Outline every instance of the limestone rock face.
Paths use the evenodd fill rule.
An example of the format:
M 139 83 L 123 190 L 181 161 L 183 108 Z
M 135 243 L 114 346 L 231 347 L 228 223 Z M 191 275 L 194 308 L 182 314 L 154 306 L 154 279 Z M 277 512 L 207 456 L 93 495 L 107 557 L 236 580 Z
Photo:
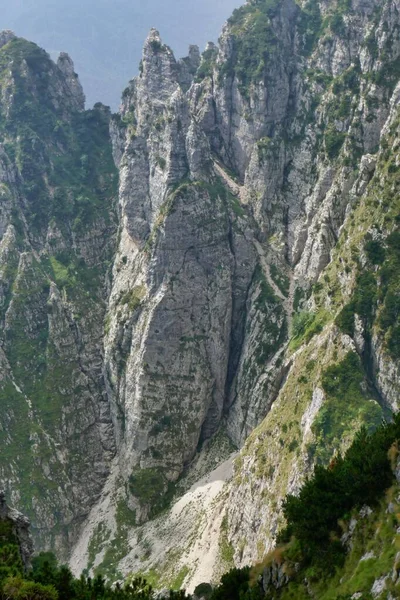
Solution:
M 395 127 L 397 70 L 393 70 L 386 85 L 380 75 L 383 63 L 395 65 L 400 51 L 397 37 L 398 15 L 394 1 L 377 10 L 374 3 L 353 4 L 345 15 L 337 14 L 330 3 L 319 7 L 321 22 L 332 24 L 317 37 L 303 25 L 310 22 L 309 5 L 300 7 L 289 0 L 277 3 L 261 16 L 251 2 L 237 12 L 224 30 L 218 46 L 206 50 L 190 88 L 180 79 L 174 58 L 154 30 L 145 45 L 141 75 L 127 90 L 113 140 L 121 172 L 120 201 L 124 215 L 118 266 L 111 295 L 110 314 L 115 316 L 117 293 L 123 300 L 120 314 L 135 321 L 117 332 L 118 317 L 111 319 L 107 357 L 114 418 L 124 458 L 122 464 L 128 465 L 130 505 L 144 519 L 143 502 L 135 500 L 140 481 L 138 467 L 149 474 L 153 468 L 173 482 L 193 455 L 196 444 L 209 437 L 222 424 L 235 444 L 246 444 L 238 460 L 226 503 L 228 529 L 238 565 L 259 559 L 272 546 L 281 521 L 280 503 L 287 492 L 296 492 L 316 460 L 324 461 L 350 443 L 355 428 L 363 422 L 379 422 L 384 410 L 396 408 L 397 363 L 377 325 L 355 308 L 351 331 L 338 333 L 333 322 L 346 303 L 356 306 L 357 286 L 363 285 L 363 270 L 374 269 L 363 257 L 363 243 L 352 228 L 358 205 L 372 194 L 378 162 L 382 165 L 384 149 L 380 140 Z M 186 309 L 187 298 L 201 298 L 206 285 L 191 265 L 191 279 L 181 288 L 181 270 L 173 287 L 180 298 L 173 315 L 185 329 L 178 329 L 166 309 L 172 298 L 166 276 L 174 262 L 165 252 L 175 253 L 182 234 L 170 235 L 169 221 L 187 229 L 189 211 L 200 216 L 205 197 L 194 190 L 198 181 L 215 186 L 215 174 L 233 200 L 234 212 L 221 219 L 221 189 L 214 204 L 213 227 L 220 241 L 214 244 L 217 261 L 224 265 L 211 298 L 219 304 L 214 313 L 229 315 L 230 326 L 219 316 L 218 327 Z M 331 366 L 353 360 L 360 366 L 360 397 L 352 409 L 350 430 L 335 424 L 326 453 L 321 453 L 323 416 L 333 411 L 334 401 L 323 385 Z M 196 431 L 191 438 L 182 433 L 178 452 L 168 440 L 174 427 L 169 419 L 149 434 L 156 404 L 145 386 L 150 385 L 161 405 L 181 406 L 181 423 L 192 423 Z M 194 391 L 204 409 L 196 415 L 169 384 L 175 365 L 191 364 L 195 335 L 202 372 L 192 371 L 194 384 L 180 385 L 186 398 Z M 178 253 L 191 261 L 191 251 L 199 247 L 200 239 L 191 237 Z M 302 309 L 315 323 L 299 335 L 295 333 Z M 211 343 L 218 350 L 212 362 L 218 368 L 214 372 L 203 351 Z M 257 54 L 257 18 L 262 23 L 263 51 Z M 358 266 L 353 266 L 355 244 L 361 254 Z M 131 290 L 133 311 L 124 307 L 129 301 L 125 289 Z M 188 313 L 193 334 L 184 336 Z M 161 347 L 153 350 L 152 328 Z M 165 360 L 166 347 L 172 351 L 172 364 Z M 122 378 L 116 364 L 122 355 Z M 379 53 L 384 46 L 390 53 L 383 58 Z M 220 258 L 227 231 L 229 242 Z M 365 31 L 369 32 L 371 42 L 365 43 Z M 177 330 L 181 338 L 177 355 Z M 216 277 L 211 268 L 207 278 Z
M 153 513 L 152 501 L 142 490 L 149 481 L 166 493 L 191 463 L 198 448 L 222 426 L 236 445 L 244 445 L 226 503 L 228 527 L 239 565 L 256 559 L 271 547 L 281 522 L 280 503 L 287 491 L 295 492 L 317 459 L 323 461 L 350 442 L 354 431 L 335 431 L 321 459 L 317 432 L 332 400 L 323 385 L 326 370 L 338 361 L 360 360 L 360 405 L 354 406 L 353 425 L 380 419 L 383 410 L 395 408 L 396 360 L 389 357 L 386 343 L 378 330 L 371 336 L 371 321 L 355 309 L 351 331 L 338 336 L 332 323 L 347 301 L 352 305 L 366 262 L 353 269 L 344 266 L 348 254 L 339 252 L 338 240 L 359 203 L 364 201 L 374 184 L 382 137 L 395 117 L 397 70 L 392 71 L 386 84 L 381 77 L 383 61 L 394 66 L 400 53 L 397 37 L 398 16 L 393 2 L 376 11 L 373 3 L 353 4 L 346 15 L 337 14 L 331 4 L 322 4 L 311 18 L 310 7 L 285 0 L 260 12 L 252 2 L 237 11 L 222 32 L 219 47 L 209 45 L 199 63 L 197 50 L 178 63 L 154 29 L 145 42 L 140 74 L 125 91 L 120 113 L 111 124 L 114 154 L 120 173 L 121 238 L 114 266 L 105 347 L 107 381 L 125 498 L 140 524 Z M 312 324 L 295 333 L 301 318 L 314 320 Z M 312 31 L 318 20 L 326 29 Z M 371 42 L 365 44 L 365 31 L 370 32 Z
M 85 96 L 77 75 L 74 70 L 74 64 L 72 60 L 67 53 L 63 52 L 59 55 L 57 62 L 58 67 L 65 77 L 65 81 L 69 88 L 76 107 L 79 110 L 84 110 L 85 106 Z
M 200 65 L 201 59 L 199 48 L 197 45 L 190 45 L 188 56 L 183 58 L 178 61 L 179 77 L 179 81 L 181 88 L 185 91 L 187 91 L 192 83 L 195 75 Z
M 250 218 L 214 170 L 209 140 L 191 114 L 189 96 L 181 77 L 182 73 L 169 48 L 163 45 L 158 33 L 152 29 L 144 47 L 141 73 L 125 92 L 120 116 L 113 121 L 112 132 L 120 173 L 121 236 L 113 276 L 109 310 L 109 329 L 105 341 L 108 384 L 122 476 L 126 479 L 130 492 L 128 501 L 140 522 L 152 510 L 140 496 L 141 477 L 153 475 L 157 477 L 163 490 L 176 480 L 195 455 L 197 447 L 217 431 L 229 406 L 226 391 L 227 382 L 238 361 L 244 333 L 245 307 L 257 261 Z M 274 343 L 283 328 L 284 316 L 279 319 L 271 338 Z M 192 48 L 186 66 L 199 63 L 197 52 Z M 280 302 L 271 294 L 271 307 Z M 260 273 L 258 289 L 264 280 Z

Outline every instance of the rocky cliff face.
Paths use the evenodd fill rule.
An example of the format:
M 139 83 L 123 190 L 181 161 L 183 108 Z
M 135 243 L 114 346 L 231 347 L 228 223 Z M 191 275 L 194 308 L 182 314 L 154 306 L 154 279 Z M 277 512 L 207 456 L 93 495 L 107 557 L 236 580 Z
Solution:
M 235 13 L 220 39 L 220 48 L 208 48 L 188 92 L 180 85 L 180 66 L 154 30 L 145 43 L 141 74 L 125 92 L 120 117 L 114 120 L 114 147 L 121 174 L 120 197 L 123 214 L 119 263 L 111 296 L 111 326 L 107 341 L 114 421 L 124 452 L 124 464 L 133 469 L 131 491 L 135 493 L 136 470 L 160 469 L 167 480 L 174 481 L 193 456 L 196 446 L 213 434 L 223 418 L 232 441 L 240 445 L 267 413 L 292 362 L 285 344 L 293 316 L 329 262 L 348 211 L 365 189 L 376 165 L 370 152 L 376 153 L 398 75 L 396 69 L 398 53 L 396 8 L 387 4 L 379 11 L 372 5 L 354 6 L 305 4 L 302 8 L 292 2 L 250 3 Z M 318 317 L 314 309 L 315 296 L 307 305 L 316 330 L 328 321 L 329 305 Z M 133 328 L 117 315 L 117 303 L 122 300 L 124 314 L 134 316 Z M 224 215 L 221 210 L 224 195 L 232 203 Z M 170 378 L 189 377 L 178 388 Z M 360 32 L 371 29 L 368 43 Z M 180 432 L 178 447 L 169 449 Z M 209 246 L 213 257 L 205 255 Z
M 116 173 L 112 162 L 108 130 L 109 114 L 101 105 L 88 112 L 83 111 L 84 96 L 68 55 L 61 55 L 57 66 L 36 46 L 5 31 L 1 37 L 0 64 L 0 185 L 1 207 L 0 227 L 1 397 L 0 425 L 1 447 L 0 480 L 15 504 L 31 517 L 38 547 L 53 546 L 63 554 L 76 533 L 89 508 L 101 492 L 115 450 L 110 413 L 103 376 L 103 323 L 106 307 L 109 263 L 113 255 L 116 231 L 114 208 L 116 193 Z
M 157 569 L 170 584 L 171 556 L 158 550 L 162 535 L 175 550 L 174 571 L 179 564 L 190 587 L 204 575 L 206 550 L 188 524 L 192 518 L 200 532 L 219 522 L 213 534 L 219 541 L 208 576 L 217 575 L 229 559 L 240 565 L 259 559 L 272 546 L 280 523 L 280 504 L 287 491 L 295 492 L 316 462 L 328 462 L 335 452 L 345 449 L 362 423 L 372 427 L 396 408 L 396 238 L 398 90 L 398 7 L 391 1 L 376 8 L 375 3 L 249 3 L 235 13 L 222 34 L 219 48 L 209 45 L 189 88 L 181 83 L 180 67 L 154 30 L 145 43 L 141 75 L 125 90 L 120 114 L 112 123 L 115 156 L 120 169 L 121 238 L 110 301 L 110 323 L 106 343 L 106 361 L 123 487 L 135 528 L 122 531 L 119 516 L 97 520 L 95 513 L 72 562 L 77 565 L 98 546 L 105 570 L 114 556 L 123 572 Z M 247 440 L 236 462 L 234 476 L 206 515 L 182 516 L 179 502 L 153 526 L 139 525 L 159 508 L 158 493 L 168 493 L 195 453 L 220 426 L 238 447 Z M 172 534 L 178 513 L 190 532 L 182 541 Z M 107 554 L 104 540 L 114 535 L 124 544 Z
M 268 361 L 285 334 L 285 315 L 267 282 L 260 266 L 254 241 L 253 220 L 224 181 L 224 171 L 213 154 L 209 139 L 194 117 L 190 90 L 185 94 L 180 84 L 181 65 L 176 62 L 169 48 L 163 45 L 157 32 L 152 31 L 145 44 L 141 74 L 125 92 L 120 116 L 113 120 L 114 151 L 120 168 L 121 237 L 114 270 L 109 310 L 109 325 L 105 341 L 107 370 L 112 410 L 121 464 L 131 492 L 129 503 L 136 511 L 139 521 L 147 516 L 149 508 L 147 498 L 140 504 L 135 499 L 150 483 L 165 493 L 169 483 L 176 481 L 195 454 L 197 447 L 216 433 L 230 404 L 230 390 L 240 358 L 246 323 L 246 304 L 260 322 L 274 313 L 268 330 L 252 322 L 247 328 L 257 327 L 256 345 L 263 344 L 264 360 Z M 245 417 L 231 428 L 237 442 L 246 424 Z M 258 418 L 252 415 L 251 427 Z
M 118 225 L 114 218 L 114 172 L 110 162 L 106 127 L 109 117 L 104 107 L 82 113 L 83 97 L 69 58 L 61 55 L 56 67 L 33 46 L 28 47 L 46 66 L 26 57 L 27 45 L 4 32 L 2 92 L 4 179 L 1 261 L 3 272 L 5 398 L 16 397 L 34 425 L 24 457 L 34 457 L 25 473 L 39 473 L 43 486 L 37 496 L 53 493 L 48 514 L 42 515 L 38 505 L 29 506 L 43 542 L 68 548 L 76 540 L 75 529 L 91 511 L 71 558 L 76 570 L 88 564 L 115 576 L 115 565 L 126 572 L 180 565 L 185 583 L 214 576 L 200 551 L 183 558 L 197 540 L 196 529 L 172 543 L 180 547 L 175 559 L 156 548 L 157 533 L 147 522 L 199 477 L 233 450 L 226 440 L 241 450 L 231 480 L 204 514 L 195 513 L 196 527 L 209 527 L 217 541 L 218 565 L 254 561 L 271 548 L 281 521 L 280 504 L 287 491 L 295 492 L 310 469 L 347 447 L 359 425 L 373 426 L 397 407 L 398 371 L 398 272 L 399 6 L 395 0 L 322 2 L 251 1 L 235 12 L 222 33 L 219 46 L 209 45 L 202 57 L 193 46 L 188 57 L 178 62 L 154 29 L 146 40 L 139 76 L 124 90 L 120 112 L 110 122 L 113 154 L 119 173 Z M 11 464 L 4 467 L 3 481 L 23 491 L 16 501 L 25 502 L 17 445 L 20 427 L 8 434 Z M 15 88 L 26 90 L 29 133 L 17 133 Z M 180 530 L 175 516 L 184 514 L 179 502 L 157 527 Z M 38 97 L 45 99 L 51 132 L 32 110 Z M 28 172 L 21 161 L 21 140 L 30 144 L 22 156 L 39 156 Z M 5 401 L 3 432 L 10 432 L 15 414 Z M 24 372 L 38 368 L 28 385 Z M 69 540 L 59 531 L 68 524 Z

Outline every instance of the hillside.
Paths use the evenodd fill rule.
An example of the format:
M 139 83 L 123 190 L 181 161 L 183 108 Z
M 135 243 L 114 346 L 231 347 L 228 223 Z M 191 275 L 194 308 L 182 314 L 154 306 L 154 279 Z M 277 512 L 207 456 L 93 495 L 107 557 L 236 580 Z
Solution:
M 220 584 L 206 595 L 213 600 L 262 599 L 315 598 L 319 600 L 346 600 L 352 599 L 399 598 L 399 590 L 399 452 L 398 448 L 399 420 L 398 415 L 393 423 L 380 425 L 374 433 L 368 435 L 365 428 L 359 431 L 344 456 L 337 457 L 326 467 L 319 466 L 300 490 L 297 496 L 290 495 L 285 498 L 284 509 L 287 526 L 280 534 L 277 548 L 264 557 L 262 561 L 250 567 L 232 570 L 223 576 Z
M 316 467 L 315 472 L 301 488 L 298 496 L 288 495 L 283 503 L 287 526 L 280 534 L 277 548 L 264 557 L 260 563 L 239 569 L 235 568 L 223 574 L 219 584 L 212 586 L 207 581 L 196 586 L 193 596 L 187 596 L 184 591 L 164 590 L 163 595 L 171 600 L 202 598 L 206 600 L 275 600 L 315 598 L 319 600 L 337 600 L 386 598 L 390 600 L 399 597 L 400 492 L 399 483 L 400 462 L 399 457 L 400 420 L 398 415 L 390 424 L 384 423 L 369 435 L 364 427 L 359 431 L 345 455 L 336 457 L 328 467 Z M 68 567 L 58 565 L 54 554 L 42 552 L 32 558 L 32 545 L 29 533 L 29 521 L 18 512 L 8 507 L 1 495 L 0 503 L 0 597 L 5 598 L 32 598 L 36 600 L 113 599 L 152 600 L 159 597 L 159 592 L 153 588 L 149 579 L 129 577 L 113 586 L 99 573 L 93 580 L 85 574 L 75 579 Z

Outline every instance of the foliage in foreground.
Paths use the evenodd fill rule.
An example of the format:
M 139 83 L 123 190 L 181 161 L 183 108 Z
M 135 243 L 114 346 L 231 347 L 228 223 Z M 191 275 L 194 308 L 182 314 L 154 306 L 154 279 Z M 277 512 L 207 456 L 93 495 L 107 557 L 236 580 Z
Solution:
M 117 583 L 114 587 L 105 582 L 105 578 L 99 575 L 92 579 L 83 575 L 78 579 L 73 576 L 69 568 L 65 566 L 58 566 L 56 559 L 52 553 L 42 553 L 34 558 L 31 572 L 23 573 L 22 565 L 17 544 L 2 544 L 2 537 L 0 537 L 0 600 L 7 600 L 150 600 L 155 596 L 151 587 L 144 579 L 139 577 L 124 585 Z M 184 600 L 188 598 L 184 591 L 170 591 L 169 600 Z
M 287 528 L 281 538 L 287 541 L 292 535 L 298 540 L 304 559 L 322 562 L 326 567 L 329 554 L 344 553 L 344 548 L 338 546 L 337 538 L 341 531 L 338 523 L 340 519 L 345 519 L 353 509 L 361 508 L 363 505 L 374 506 L 393 482 L 394 475 L 389 457 L 389 450 L 400 438 L 400 416 L 396 416 L 392 423 L 384 423 L 369 435 L 364 427 L 359 431 L 344 457 L 339 456 L 333 459 L 327 467 L 317 466 L 311 479 L 305 483 L 298 496 L 289 495 L 284 502 L 284 513 L 287 523 Z
M 354 591 L 345 581 L 350 581 L 355 590 L 364 589 L 362 598 L 369 598 L 369 591 L 375 579 L 392 570 L 399 544 L 395 540 L 400 517 L 394 504 L 394 514 L 388 514 L 385 493 L 395 482 L 394 471 L 399 455 L 398 445 L 400 438 L 400 414 L 390 423 L 384 423 L 369 435 L 365 428 L 360 430 L 344 457 L 335 457 L 327 467 L 317 466 L 312 477 L 305 483 L 298 496 L 288 495 L 284 503 L 284 512 L 288 527 L 281 533 L 278 548 L 260 564 L 250 569 L 234 569 L 223 577 L 220 584 L 212 593 L 211 600 L 256 600 L 260 598 L 300 599 L 310 597 L 304 582 L 316 588 L 316 598 L 339 600 L 350 598 Z M 289 575 L 291 582 L 278 590 L 273 589 L 265 595 L 260 584 L 260 575 L 265 567 L 270 566 L 273 560 Z M 347 550 L 340 540 L 351 518 L 365 505 L 374 509 L 359 526 L 359 531 L 355 532 L 351 554 L 346 554 Z M 367 548 L 371 551 L 372 546 L 375 552 L 371 560 L 360 560 Z

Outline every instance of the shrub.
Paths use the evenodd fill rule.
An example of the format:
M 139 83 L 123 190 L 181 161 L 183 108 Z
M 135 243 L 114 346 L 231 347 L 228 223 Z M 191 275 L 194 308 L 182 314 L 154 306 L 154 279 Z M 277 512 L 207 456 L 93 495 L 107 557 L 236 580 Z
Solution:
M 218 52 L 216 48 L 211 47 L 204 51 L 202 55 L 201 63 L 198 69 L 195 77 L 195 81 L 198 82 L 212 75 L 212 72 L 215 65 L 215 60 Z
M 340 14 L 334 14 L 330 19 L 330 27 L 332 32 L 340 37 L 344 36 L 346 32 L 346 29 L 345 24 L 343 18 Z
M 310 312 L 304 311 L 295 314 L 293 319 L 292 326 L 292 336 L 297 338 L 302 336 L 305 332 L 308 327 L 314 322 L 315 318 L 315 314 Z
M 129 479 L 129 488 L 131 493 L 144 505 L 148 505 L 150 517 L 154 517 L 167 507 L 173 497 L 174 491 L 174 484 L 167 480 L 162 471 L 156 468 L 148 468 L 146 469 L 138 469 L 132 473 Z
M 242 596 L 249 588 L 249 582 L 250 570 L 248 566 L 240 569 L 234 568 L 222 576 L 220 585 L 214 589 L 210 597 L 211 600 L 240 600 Z
M 133 473 L 131 475 L 129 479 L 129 485 L 131 493 L 142 501 L 151 503 L 152 502 L 165 493 L 167 485 L 164 475 L 156 469 L 147 468 L 149 469 L 139 469 Z
M 373 434 L 368 434 L 365 428 L 361 429 L 343 458 L 337 455 L 328 467 L 317 466 L 312 477 L 303 485 L 298 496 L 288 495 L 283 506 L 287 527 L 280 539 L 288 539 L 291 534 L 295 536 L 299 543 L 306 562 L 318 564 L 320 568 L 331 571 L 342 559 L 345 550 L 338 545 L 337 538 L 340 532 L 338 521 L 352 510 L 365 504 L 374 506 L 392 482 L 394 477 L 388 456 L 389 450 L 400 437 L 400 417 L 398 414 L 391 424 L 383 423 Z
M 322 377 L 322 386 L 327 394 L 344 397 L 352 392 L 355 387 L 357 392 L 363 379 L 363 375 L 360 366 L 358 355 L 354 352 L 349 352 L 344 359 L 340 363 L 329 366 L 324 373 Z
M 325 137 L 324 139 L 326 152 L 329 158 L 332 160 L 338 156 L 343 144 L 346 137 L 346 133 L 338 132 L 334 127 L 328 127 L 325 133 Z
M 212 593 L 213 590 L 211 584 L 207 583 L 202 583 L 198 585 L 195 587 L 193 594 L 199 598 L 204 598 L 208 599 Z
M 152 49 L 155 53 L 159 52 L 162 48 L 162 44 L 157 40 L 151 40 L 150 45 Z
M 327 320 L 328 313 L 325 311 L 319 311 L 318 313 L 314 313 L 306 311 L 300 311 L 293 316 L 292 327 L 291 333 L 292 337 L 291 345 L 291 349 L 295 350 L 304 342 L 306 343 L 310 341 L 313 336 L 321 332 Z
M 354 321 L 355 313 L 354 304 L 355 303 L 351 302 L 344 306 L 344 307 L 341 311 L 337 316 L 335 320 L 335 323 L 340 330 L 351 337 L 355 336 L 354 335 L 354 325 L 355 325 Z
M 49 585 L 46 586 L 36 582 L 23 580 L 22 577 L 11 577 L 4 582 L 3 587 L 3 593 L 7 599 L 24 600 L 58 600 L 58 594 L 56 590 L 53 586 Z
M 369 240 L 365 245 L 365 251 L 368 258 L 371 263 L 377 265 L 382 264 L 385 258 L 385 250 L 382 245 L 378 240 Z

